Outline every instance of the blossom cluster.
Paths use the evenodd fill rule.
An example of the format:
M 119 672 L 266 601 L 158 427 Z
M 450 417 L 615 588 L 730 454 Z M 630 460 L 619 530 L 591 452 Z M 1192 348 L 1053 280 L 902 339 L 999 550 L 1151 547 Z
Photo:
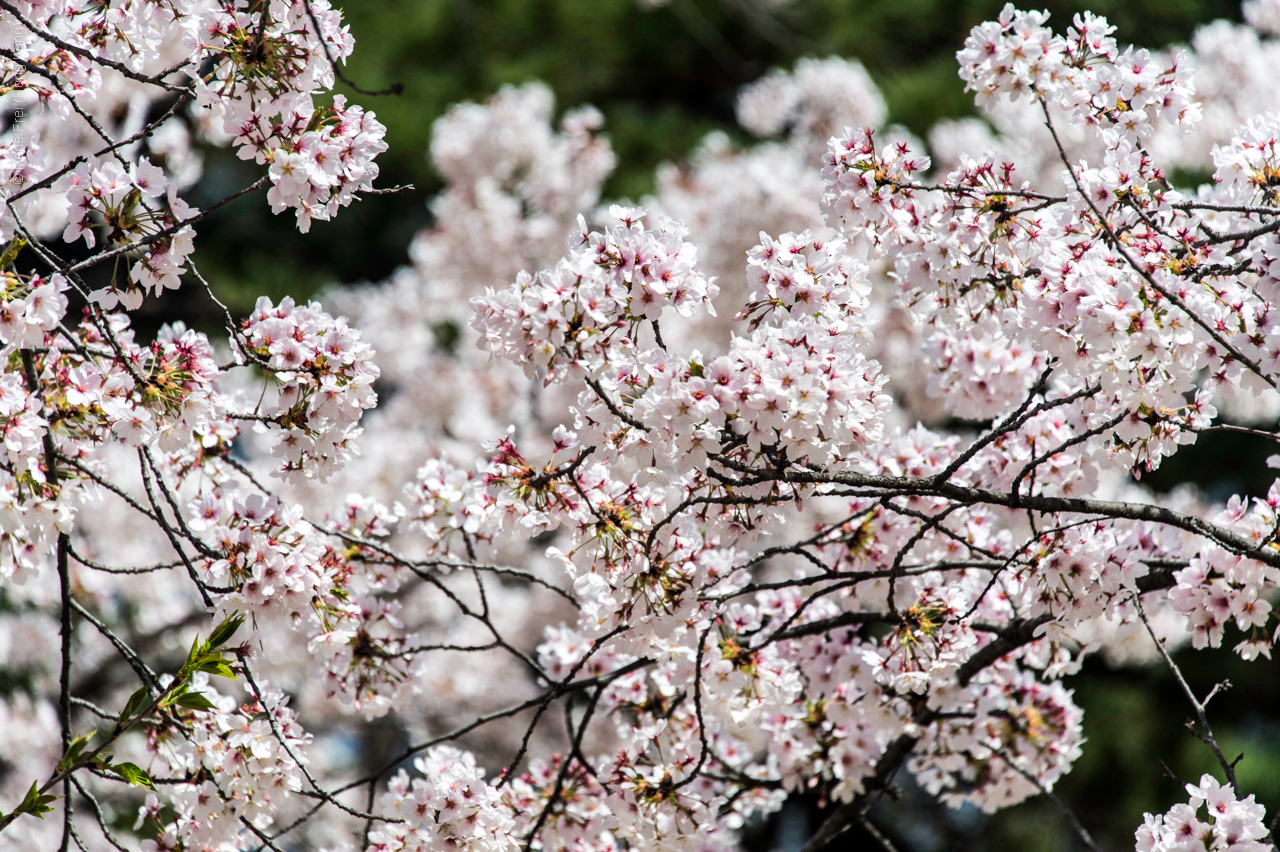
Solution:
M 188 526 L 207 543 L 209 556 L 200 565 L 217 609 L 224 617 L 242 616 L 261 629 L 274 622 L 306 636 L 308 654 L 313 655 L 327 698 L 337 697 L 371 719 L 386 713 L 403 690 L 416 688 L 412 675 L 414 660 L 411 635 L 406 635 L 397 614 L 401 606 L 387 595 L 396 591 L 402 580 L 394 573 L 382 573 L 354 563 L 341 537 L 383 535 L 393 518 L 386 508 L 352 494 L 342 516 L 329 519 L 329 528 L 320 531 L 303 519 L 301 505 L 288 505 L 232 479 L 192 501 Z
M 196 108 L 209 110 L 209 121 L 236 146 L 239 157 L 270 165 L 272 212 L 295 208 L 300 231 L 307 232 L 313 219 L 328 220 L 360 190 L 369 190 L 379 171 L 373 159 L 386 149 L 385 128 L 369 113 L 337 96 L 330 107 L 316 108 L 314 95 L 334 85 L 334 63 L 350 56 L 355 41 L 341 22 L 341 14 L 323 0 L 272 0 L 253 9 L 212 4 L 199 15 L 199 28 L 208 38 L 200 50 L 227 56 L 210 77 L 195 81 Z
M 370 833 L 369 851 L 423 852 L 444 847 L 481 852 L 510 852 L 518 847 L 512 832 L 514 820 L 510 812 L 499 805 L 501 794 L 486 781 L 472 754 L 440 745 L 414 761 L 414 768 L 423 776 L 412 780 L 403 770 L 392 779 L 383 803 L 389 812 L 404 819 L 405 825 L 389 825 Z
M 243 705 L 209 688 L 202 678 L 188 694 L 201 695 L 209 709 L 187 713 L 186 730 L 157 728 L 150 731 L 148 745 L 155 753 L 156 767 L 166 775 L 192 779 L 167 787 L 164 804 L 156 793 L 150 793 L 138 816 L 136 828 L 152 822 L 158 833 L 146 852 L 166 852 L 194 848 L 222 848 L 236 843 L 247 834 L 246 825 L 260 830 L 270 827 L 282 801 L 303 788 L 303 776 L 295 756 L 311 741 L 281 693 L 268 691 L 259 699 Z
M 1186 784 L 1189 802 L 1176 805 L 1163 815 L 1146 814 L 1143 826 L 1138 829 L 1136 839 L 1136 852 L 1163 852 L 1191 848 L 1214 851 L 1232 849 L 1241 852 L 1262 852 L 1271 846 L 1265 840 L 1269 834 L 1264 822 L 1265 810 L 1250 795 L 1241 799 L 1229 785 L 1222 785 L 1211 775 L 1205 774 L 1198 785 Z M 1201 807 L 1206 808 L 1210 822 L 1198 817 Z
M 598 111 L 573 109 L 554 127 L 550 91 L 535 83 L 452 109 L 438 123 L 430 151 L 447 184 L 406 268 L 389 283 L 329 294 L 327 306 L 261 299 L 247 320 L 226 315 L 229 359 L 203 333 L 174 324 L 143 343 L 125 312 L 194 269 L 181 140 L 118 106 L 141 86 L 196 103 L 200 132 L 264 166 L 273 210 L 295 209 L 303 230 L 372 186 L 383 130 L 369 112 L 319 100 L 353 43 L 325 1 L 181 2 L 29 13 L 43 76 L 14 64 L 15 91 L 32 90 L 73 128 L 21 172 L 37 188 L 7 204 L 0 230 L 25 237 L 0 254 L 0 438 L 0 639 L 21 694 L 0 699 L 0 720 L 33 743 L 0 780 L 0 831 L 43 849 L 67 826 L 147 795 L 132 836 L 105 820 L 86 848 L 225 849 L 254 845 L 378 852 L 424 849 L 731 850 L 793 795 L 836 804 L 814 843 L 832 838 L 904 776 L 941 802 L 993 812 L 1055 788 L 1085 749 L 1084 719 L 1069 684 L 1087 654 L 1177 665 L 1165 645 L 1232 646 L 1246 661 L 1272 653 L 1280 493 L 1218 505 L 1191 490 L 1155 495 L 1138 479 L 1207 431 L 1244 429 L 1280 441 L 1265 419 L 1240 427 L 1236 412 L 1280 413 L 1277 119 L 1244 115 L 1223 131 L 1223 110 L 1253 109 L 1248 98 L 1198 107 L 1189 71 L 1224 76 L 1221 43 L 1252 38 L 1264 55 L 1280 6 L 1254 1 L 1245 27 L 1204 31 L 1186 56 L 1120 47 L 1105 20 L 1084 13 L 1059 37 L 1041 13 L 1008 10 L 973 31 L 958 60 L 991 125 L 953 122 L 921 141 L 884 124 L 885 104 L 857 63 L 807 59 L 747 87 L 738 104 L 741 125 L 768 140 L 745 151 L 712 136 L 687 164 L 664 168 L 647 206 L 597 205 L 613 159 Z M 1206 775 L 1183 803 L 1138 830 L 1139 850 L 1259 848 L 1266 833 L 1253 798 Z M 45 239 L 58 233 L 106 251 L 44 275 Z M 92 293 L 81 271 L 129 255 L 132 279 Z M 1173 169 L 1212 160 L 1213 184 L 1175 190 Z M 245 701 L 210 689 L 205 674 L 234 680 Z M 77 326 L 64 317 L 75 296 L 90 305 Z M 0 152 L 0 172 L 19 173 L 13 145 Z
M 372 114 L 338 96 L 326 105 L 319 100 L 335 83 L 334 64 L 349 56 L 355 41 L 328 0 L 272 0 L 260 3 L 182 0 L 166 4 L 28 4 L 3 11 L 11 50 L 0 61 L 6 82 L 4 104 L 20 118 L 0 139 L 7 203 L 0 215 L 0 239 L 62 232 L 68 242 L 82 237 L 90 250 L 102 239 L 101 256 L 132 255 L 128 280 L 114 280 L 92 296 L 103 307 L 140 307 L 147 291 L 177 288 L 193 249 L 194 223 L 203 216 L 177 196 L 198 177 L 201 167 L 187 128 L 193 123 L 210 142 L 234 145 L 240 156 L 265 166 L 272 210 L 295 209 L 302 231 L 315 219 L 328 219 L 372 184 L 378 173 L 375 157 L 386 149 L 384 128 Z
M 719 290 L 696 270 L 697 248 L 683 238 L 688 234 L 679 223 L 663 218 L 655 229 L 644 228 L 645 210 L 613 206 L 609 215 L 622 222 L 605 231 L 587 231 L 584 219 L 578 247 L 552 269 L 540 271 L 535 277 L 523 272 L 512 287 L 476 299 L 472 326 L 483 335 L 485 349 L 524 365 L 527 371 L 544 367 L 548 383 L 565 369 L 596 371 L 611 358 L 610 345 L 615 338 L 631 339 L 642 322 L 658 320 L 667 306 L 687 317 L 700 305 L 708 305 Z
M 308 476 L 323 481 L 350 457 L 362 412 L 375 406 L 377 397 L 372 387 L 379 374 L 370 347 L 362 342 L 341 317 L 336 320 L 315 303 L 300 308 L 288 296 L 276 306 L 263 296 L 243 326 L 241 344 L 245 355 L 271 372 L 280 384 L 275 402 L 251 415 L 272 432 L 272 454 L 282 461 L 277 473 L 290 480 Z
M 130 282 L 123 288 L 114 285 L 93 294 L 93 300 L 108 310 L 119 304 L 130 310 L 140 307 L 148 290 L 154 288 L 155 294 L 179 287 L 185 259 L 194 250 L 193 229 L 185 223 L 197 212 L 176 196 L 176 184 L 167 181 L 164 171 L 144 158 L 126 167 L 115 159 L 101 158 L 91 163 L 83 163 L 62 179 L 69 208 L 74 212 L 62 236 L 69 243 L 81 237 L 91 249 L 95 244 L 95 226 L 105 230 L 105 241 L 114 246 L 139 246 L 134 251 L 140 256 L 131 269 Z M 152 200 L 166 195 L 164 206 L 157 208 Z
M 1276 567 L 1224 551 L 1217 547 L 1208 547 L 1189 560 L 1188 566 L 1175 573 L 1176 584 L 1170 592 L 1171 608 L 1186 617 L 1194 648 L 1221 646 L 1225 627 L 1232 622 L 1249 637 L 1236 644 L 1235 649 L 1245 660 L 1262 655 L 1268 658 L 1280 632 L 1280 625 L 1274 631 L 1270 629 L 1272 606 L 1268 599 L 1268 590 L 1280 584 Z M 1266 501 L 1259 500 L 1252 512 L 1236 501 L 1219 515 L 1219 520 L 1258 540 L 1265 540 L 1275 527 L 1276 492 L 1274 488 Z
M 1173 57 L 1153 57 L 1148 50 L 1130 47 L 1121 51 L 1111 34 L 1116 30 L 1104 19 L 1086 11 L 1076 15 L 1066 35 L 1056 36 L 1047 25 L 1048 12 L 1021 11 L 1007 3 L 997 20 L 976 26 L 958 55 L 961 77 L 980 103 L 1003 94 L 1016 101 L 1023 93 L 1057 101 L 1077 120 L 1090 125 L 1112 127 L 1141 139 L 1151 135 L 1153 120 L 1163 117 L 1173 121 L 1195 122 L 1199 114 L 1188 69 Z
M 45 340 L 45 335 L 55 330 L 67 312 L 68 302 L 64 294 L 69 288 L 66 278 L 57 272 L 47 277 L 34 276 L 27 278 L 17 275 L 5 275 L 3 296 L 0 302 L 0 341 L 4 346 L 31 349 L 41 346 Z

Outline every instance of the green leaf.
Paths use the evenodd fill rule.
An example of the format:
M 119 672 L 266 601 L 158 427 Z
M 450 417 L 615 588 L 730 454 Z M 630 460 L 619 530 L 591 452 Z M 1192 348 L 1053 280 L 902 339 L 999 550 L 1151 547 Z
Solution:
M 244 616 L 237 614 L 227 618 L 213 630 L 205 644 L 205 648 L 210 650 L 218 648 L 225 644 L 244 622 Z
M 132 786 L 141 785 L 153 790 L 155 789 L 152 780 L 147 772 L 133 763 L 126 762 L 121 764 L 105 767 L 110 771 L 118 775 Z
M 59 762 L 57 766 L 57 771 L 62 771 L 78 762 L 83 754 L 88 742 L 92 739 L 96 732 L 91 732 L 79 736 L 72 740 L 63 757 Z
M 235 679 L 235 674 L 228 663 L 222 659 L 220 655 L 215 656 L 204 657 L 198 660 L 195 667 L 195 671 L 199 671 L 224 677 L 231 679 Z
M 185 680 L 190 674 L 195 664 L 197 657 L 200 652 L 199 639 L 195 637 L 186 659 L 177 677 L 178 680 Z
M 147 687 L 143 686 L 134 692 L 128 700 L 119 717 L 118 726 L 121 727 L 128 721 L 145 707 L 149 702 L 149 692 Z
M 0 255 L 0 269 L 8 268 L 16 259 L 22 248 L 26 246 L 27 242 L 24 238 L 16 237 L 6 247 L 2 255 Z
M 176 698 L 173 703 L 189 709 L 204 711 L 215 709 L 213 704 L 200 693 L 184 693 Z
M 41 795 L 38 791 L 37 782 L 33 782 L 23 801 L 13 813 L 20 814 L 30 814 L 43 819 L 43 814 L 53 811 L 51 803 L 57 800 L 58 796 L 50 794 Z

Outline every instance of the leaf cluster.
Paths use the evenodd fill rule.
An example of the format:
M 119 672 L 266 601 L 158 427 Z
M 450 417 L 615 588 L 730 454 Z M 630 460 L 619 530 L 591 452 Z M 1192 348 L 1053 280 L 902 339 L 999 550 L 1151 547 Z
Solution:
M 72 739 L 57 765 L 53 776 L 42 785 L 35 781 L 21 803 L 8 814 L 0 812 L 0 828 L 23 814 L 40 817 L 53 810 L 52 803 L 60 797 L 47 792 L 59 781 L 82 769 L 118 779 L 132 786 L 141 786 L 155 790 L 154 783 L 147 771 L 131 762 L 114 763 L 109 748 L 122 735 L 153 714 L 163 714 L 176 708 L 204 712 L 217 709 L 202 693 L 191 691 L 192 677 L 200 672 L 236 680 L 233 651 L 225 646 L 243 623 L 243 616 L 236 614 L 224 619 L 203 642 L 196 636 L 179 672 L 157 696 L 148 685 L 141 686 L 128 698 L 115 723 L 102 745 L 90 751 L 90 742 L 99 734 L 95 729 Z

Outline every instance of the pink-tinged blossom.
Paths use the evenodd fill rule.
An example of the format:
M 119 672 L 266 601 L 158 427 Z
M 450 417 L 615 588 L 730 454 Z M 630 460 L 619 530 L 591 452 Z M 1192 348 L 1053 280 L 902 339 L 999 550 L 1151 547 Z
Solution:
M 1171 852 L 1188 849 L 1203 849 L 1209 852 L 1263 852 L 1272 846 L 1263 840 L 1270 834 L 1264 822 L 1265 809 L 1255 802 L 1252 793 L 1241 800 L 1230 786 L 1221 784 L 1211 775 L 1202 775 L 1199 785 L 1186 784 L 1189 803 L 1175 805 L 1166 813 L 1157 815 L 1145 814 L 1144 824 L 1136 832 L 1136 852 Z M 1201 807 L 1207 811 L 1205 819 L 1200 818 Z
M 323 481 L 351 457 L 362 413 L 376 404 L 377 397 L 371 386 L 379 375 L 371 348 L 360 340 L 359 334 L 348 327 L 344 318 L 333 319 L 316 303 L 298 307 L 288 296 L 277 306 L 263 296 L 244 325 L 244 346 L 247 357 L 272 369 L 279 384 L 275 402 L 252 414 L 274 441 L 272 452 L 281 462 L 276 474 L 288 479 L 313 478 Z

